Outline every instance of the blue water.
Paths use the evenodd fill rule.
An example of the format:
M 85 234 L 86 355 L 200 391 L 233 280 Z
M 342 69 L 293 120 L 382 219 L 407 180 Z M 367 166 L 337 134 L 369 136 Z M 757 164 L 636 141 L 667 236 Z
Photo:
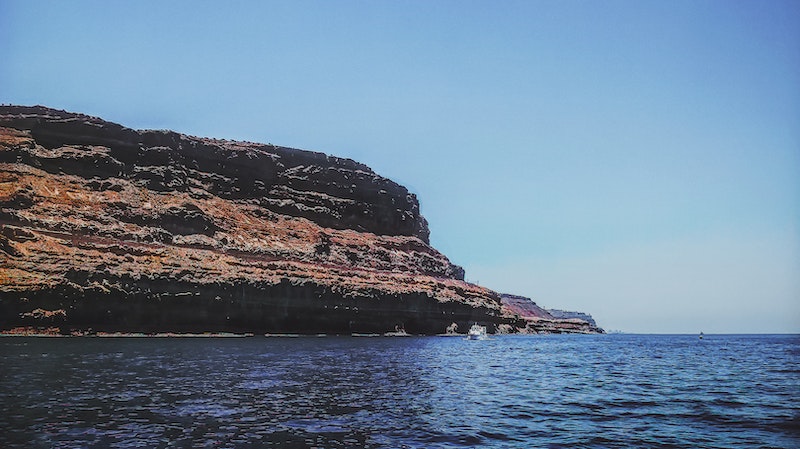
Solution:
M 434 337 L 390 338 L 309 337 L 299 338 L 0 338 L 0 448 L 142 447 L 319 448 L 583 447 L 800 448 L 800 336 L 673 336 L 609 335 L 605 336 L 509 336 L 480 341 Z

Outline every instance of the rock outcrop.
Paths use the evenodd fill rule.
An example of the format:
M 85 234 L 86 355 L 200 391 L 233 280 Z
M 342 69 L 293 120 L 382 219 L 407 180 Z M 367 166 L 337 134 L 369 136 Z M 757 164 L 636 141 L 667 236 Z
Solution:
M 583 312 L 567 311 L 556 309 L 548 309 L 548 311 L 554 318 L 559 319 L 577 319 L 582 320 L 588 322 L 592 326 L 596 327 L 597 325 L 595 321 L 591 315 Z
M 192 137 L 169 131 L 135 130 L 89 116 L 41 107 L 1 106 L 0 111 L 0 331 L 34 329 L 64 332 L 200 332 L 381 333 L 402 328 L 411 333 L 437 333 L 478 322 L 493 328 L 515 326 L 518 320 L 503 314 L 499 293 L 465 282 L 463 270 L 429 245 L 428 228 L 415 195 L 357 162 L 319 153 L 263 144 Z
M 599 328 L 590 315 L 584 313 L 545 309 L 539 306 L 530 298 L 522 296 L 507 294 L 501 294 L 501 299 L 503 314 L 517 319 L 517 332 L 524 333 L 604 333 L 603 329 Z

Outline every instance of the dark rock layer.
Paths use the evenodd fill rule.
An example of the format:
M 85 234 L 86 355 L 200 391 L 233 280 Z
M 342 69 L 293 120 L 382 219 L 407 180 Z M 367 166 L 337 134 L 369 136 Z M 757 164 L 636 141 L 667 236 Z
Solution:
M 415 236 L 427 243 L 429 233 L 426 221 L 420 214 L 418 200 L 406 188 L 375 174 L 369 167 L 351 160 L 318 153 L 270 145 L 196 138 L 169 131 L 137 131 L 93 117 L 41 107 L 6 106 L 0 109 L 0 126 L 26 131 L 41 150 L 27 146 L 5 149 L 1 162 L 23 162 L 53 174 L 68 174 L 97 179 L 96 186 L 103 186 L 102 180 L 121 178 L 131 180 L 134 185 L 158 192 L 185 192 L 195 196 L 213 195 L 228 200 L 249 201 L 273 212 L 310 219 L 324 227 L 351 229 L 378 234 Z
M 428 227 L 415 196 L 406 189 L 352 160 L 270 145 L 199 138 L 168 131 L 137 131 L 93 117 L 40 107 L 2 106 L 0 110 L 0 332 L 16 329 L 56 329 L 60 332 L 200 332 L 379 333 L 403 328 L 410 333 L 440 333 L 456 324 L 463 332 L 473 321 L 501 330 L 526 329 L 527 323 L 503 312 L 498 293 L 463 281 L 465 272 L 428 244 Z

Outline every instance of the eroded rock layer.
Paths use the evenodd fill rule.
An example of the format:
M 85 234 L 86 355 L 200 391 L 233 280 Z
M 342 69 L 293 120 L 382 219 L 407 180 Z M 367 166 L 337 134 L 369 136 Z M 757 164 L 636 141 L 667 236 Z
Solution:
M 40 107 L 1 106 L 0 117 L 0 330 L 18 327 L 58 329 L 64 333 L 79 330 L 147 332 L 169 331 L 188 332 L 218 331 L 323 333 L 382 332 L 403 328 L 410 333 L 439 333 L 455 322 L 463 330 L 473 321 L 497 325 L 510 322 L 502 316 L 498 293 L 463 281 L 464 271 L 428 245 L 428 227 L 413 193 L 354 161 L 306 151 L 261 144 L 197 138 L 168 131 L 137 131 L 93 117 Z
M 385 333 L 402 329 L 410 333 L 463 332 L 476 321 L 498 332 L 593 332 L 599 329 L 579 319 L 560 319 L 531 312 L 530 299 L 518 297 L 510 302 L 491 290 L 465 282 L 463 270 L 429 245 L 427 225 L 414 195 L 360 163 L 313 152 L 262 144 L 191 137 L 169 131 L 138 131 L 89 116 L 41 107 L 0 106 L 0 332 L 68 333 L 127 332 Z
M 591 315 L 575 312 L 566 312 L 558 310 L 550 310 L 540 307 L 530 298 L 522 296 L 507 294 L 501 294 L 502 311 L 504 316 L 515 318 L 516 333 L 604 333 L 603 329 L 599 328 Z

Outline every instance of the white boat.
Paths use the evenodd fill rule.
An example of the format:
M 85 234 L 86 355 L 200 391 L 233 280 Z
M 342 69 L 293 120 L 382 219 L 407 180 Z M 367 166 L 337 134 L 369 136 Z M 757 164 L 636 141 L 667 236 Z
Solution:
M 476 323 L 469 329 L 467 336 L 467 340 L 484 340 L 488 338 L 486 328 L 485 326 L 481 326 Z

